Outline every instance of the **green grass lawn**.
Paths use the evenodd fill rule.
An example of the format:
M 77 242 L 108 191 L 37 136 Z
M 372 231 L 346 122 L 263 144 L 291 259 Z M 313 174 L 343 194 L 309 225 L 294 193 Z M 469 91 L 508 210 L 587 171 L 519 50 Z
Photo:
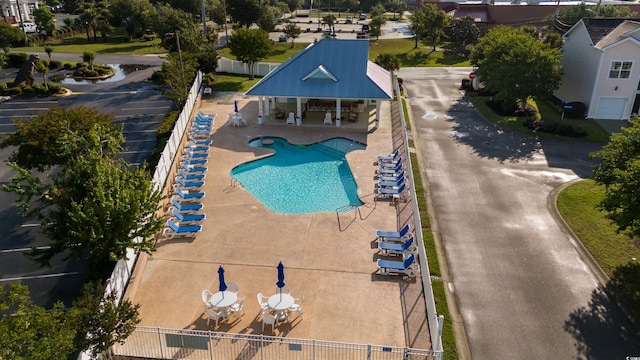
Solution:
M 81 32 L 69 38 L 53 40 L 41 45 L 26 47 L 11 48 L 15 52 L 22 52 L 39 51 L 44 52 L 44 46 L 47 45 L 53 47 L 54 53 L 82 53 L 85 51 L 93 51 L 97 54 L 157 54 L 167 52 L 164 48 L 160 47 L 160 40 L 156 39 L 151 41 L 143 41 L 140 39 L 135 39 L 130 42 L 122 29 L 117 29 L 106 40 L 102 40 L 98 33 L 98 40 L 94 41 L 91 33 L 91 41 L 87 41 L 86 33 Z
M 476 92 L 467 92 L 477 110 L 488 120 L 501 126 L 509 129 L 515 132 L 536 136 L 545 139 L 560 140 L 564 141 L 577 142 L 607 143 L 609 134 L 593 120 L 575 119 L 566 119 L 561 120 L 561 114 L 560 109 L 548 102 L 543 100 L 536 103 L 540 115 L 543 121 L 553 124 L 557 124 L 561 121 L 566 124 L 581 128 L 587 132 L 587 136 L 576 138 L 556 135 L 551 133 L 538 132 L 526 128 L 523 124 L 526 118 L 513 116 L 502 116 L 496 113 L 485 103 L 490 97 L 478 96 Z
M 369 60 L 373 61 L 380 54 L 394 54 L 398 56 L 402 63 L 402 67 L 424 67 L 447 66 L 471 66 L 467 59 L 459 56 L 451 55 L 440 50 L 433 52 L 430 46 L 426 47 L 419 43 L 418 49 L 414 49 L 415 39 L 382 39 L 377 41 L 371 39 L 370 43 Z M 272 50 L 267 58 L 262 61 L 267 62 L 284 62 L 303 49 L 310 43 L 295 42 L 293 48 L 291 48 L 291 42 L 275 42 Z M 218 51 L 219 55 L 236 61 L 236 57 L 231 54 L 229 48 L 224 48 Z
M 604 187 L 598 185 L 592 180 L 584 180 L 569 186 L 559 194 L 557 204 L 561 215 L 604 271 L 618 287 L 618 292 L 629 310 L 635 314 L 637 320 L 640 321 L 640 266 L 638 262 L 640 258 L 640 239 L 632 239 L 625 235 L 617 233 L 617 228 L 605 217 L 605 213 L 599 210 L 597 206 L 604 197 Z
M 225 74 L 215 74 L 215 81 L 211 88 L 215 91 L 226 91 L 245 92 L 258 82 L 262 78 L 256 77 L 252 80 L 249 80 L 249 75 Z

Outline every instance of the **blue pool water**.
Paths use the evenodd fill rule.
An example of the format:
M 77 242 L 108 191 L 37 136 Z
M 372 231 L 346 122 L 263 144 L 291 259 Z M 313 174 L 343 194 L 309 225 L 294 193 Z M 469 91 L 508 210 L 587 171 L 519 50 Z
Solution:
M 293 145 L 284 139 L 276 137 L 262 137 L 250 141 L 250 146 L 270 148 L 275 151 L 275 155 L 236 166 L 231 172 L 231 177 L 244 186 L 250 193 L 271 210 L 278 213 L 297 214 L 332 211 L 339 211 L 351 204 L 363 205 L 357 194 L 356 184 L 345 157 L 346 153 L 353 150 L 364 149 L 365 145 L 343 138 L 336 138 L 310 145 Z M 274 143 L 269 145 L 262 144 L 266 140 L 270 140 Z

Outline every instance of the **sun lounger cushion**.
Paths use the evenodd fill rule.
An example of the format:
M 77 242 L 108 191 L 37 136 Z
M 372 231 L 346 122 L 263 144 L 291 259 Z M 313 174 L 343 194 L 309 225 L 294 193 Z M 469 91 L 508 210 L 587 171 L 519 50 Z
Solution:
M 376 235 L 378 239 L 400 239 L 404 238 L 408 235 L 409 235 L 410 230 L 410 226 L 411 225 L 407 224 L 399 231 L 392 231 L 376 230 Z
M 179 199 L 172 198 L 171 201 L 172 207 L 179 211 L 184 213 L 187 212 L 192 212 L 200 210 L 203 208 L 203 204 L 199 203 L 183 203 L 178 200 Z

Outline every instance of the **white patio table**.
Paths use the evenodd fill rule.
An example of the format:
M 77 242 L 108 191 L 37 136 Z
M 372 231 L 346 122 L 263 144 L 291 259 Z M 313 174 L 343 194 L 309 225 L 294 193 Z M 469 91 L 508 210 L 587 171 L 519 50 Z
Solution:
M 287 317 L 285 311 L 292 307 L 294 303 L 294 298 L 289 294 L 283 294 L 277 293 L 268 298 L 268 306 L 276 312 L 276 318 L 280 321 L 284 321 Z
M 233 305 L 237 300 L 237 294 L 233 292 L 229 291 L 225 291 L 223 292 L 218 292 L 212 295 L 209 301 L 209 304 L 214 307 L 221 308 L 226 308 Z

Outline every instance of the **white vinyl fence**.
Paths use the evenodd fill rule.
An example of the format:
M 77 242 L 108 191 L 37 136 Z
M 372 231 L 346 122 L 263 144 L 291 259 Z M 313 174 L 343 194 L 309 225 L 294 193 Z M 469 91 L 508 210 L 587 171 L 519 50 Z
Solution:
M 128 338 L 124 344 L 119 344 L 113 347 L 113 355 L 159 359 L 189 359 L 198 360 L 231 359 L 280 360 L 296 359 L 323 360 L 327 359 L 354 360 L 428 360 L 441 359 L 441 352 L 419 349 L 375 345 L 338 342 L 247 334 L 241 334 L 194 330 L 170 329 L 138 326 L 132 335 Z
M 239 61 L 221 57 L 218 61 L 218 67 L 216 68 L 216 72 L 221 73 L 244 74 L 249 75 L 249 66 Z M 254 69 L 254 75 L 259 76 L 263 76 L 267 75 L 270 71 L 276 68 L 281 63 L 274 63 L 260 62 L 253 65 Z

